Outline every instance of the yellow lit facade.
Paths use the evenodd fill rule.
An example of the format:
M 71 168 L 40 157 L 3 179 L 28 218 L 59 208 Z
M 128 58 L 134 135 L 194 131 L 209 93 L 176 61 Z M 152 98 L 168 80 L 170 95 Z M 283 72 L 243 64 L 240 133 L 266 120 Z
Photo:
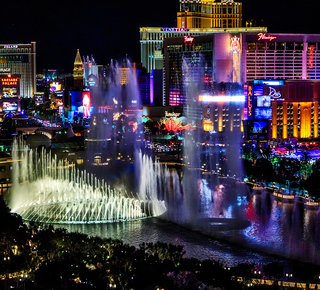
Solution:
M 280 104 L 274 103 L 273 106 L 272 131 L 272 138 L 278 139 L 299 138 L 305 139 L 306 138 L 319 138 L 319 130 L 318 117 L 319 105 L 318 101 L 315 102 L 283 102 Z
M 276 100 L 272 101 L 272 120 L 271 124 L 272 132 L 271 137 L 275 139 L 281 139 L 296 138 L 300 139 L 313 138 L 319 138 L 319 119 L 318 115 L 319 111 L 319 103 L 320 81 L 287 81 L 283 87 L 276 89 L 283 95 L 283 100 Z
M 233 28 L 242 27 L 242 3 L 236 2 L 232 0 L 224 0 L 217 2 L 213 0 L 180 0 L 180 10 L 177 14 L 177 27 L 180 28 Z
M 202 121 L 204 131 L 214 131 L 222 133 L 231 132 L 243 132 L 242 120 L 244 116 L 243 103 L 221 102 L 211 103 L 203 105 L 203 123 Z
M 80 54 L 79 49 L 77 49 L 77 52 L 76 57 L 74 63 L 73 75 L 74 81 L 74 85 L 77 89 L 82 90 L 83 86 L 84 70 L 83 63 Z

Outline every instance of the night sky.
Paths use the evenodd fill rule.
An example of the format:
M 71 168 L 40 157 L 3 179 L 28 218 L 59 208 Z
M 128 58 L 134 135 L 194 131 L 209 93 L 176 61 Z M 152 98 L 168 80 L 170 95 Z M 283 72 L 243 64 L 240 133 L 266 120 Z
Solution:
M 72 73 L 73 64 L 78 47 L 82 56 L 92 55 L 98 64 L 107 64 L 112 59 L 118 59 L 127 55 L 134 62 L 140 62 L 139 27 L 149 26 L 164 27 L 176 27 L 176 13 L 179 9 L 179 0 L 138 0 L 134 1 L 122 0 L 96 0 L 86 1 L 80 0 L 76 1 L 70 0 L 43 1 L 37 0 L 18 0 L 1 2 L 0 39 L 1 44 L 37 42 L 37 72 L 41 73 L 44 68 L 59 69 Z M 254 20 L 255 26 L 267 26 L 269 32 L 304 33 L 320 33 L 318 5 L 319 0 L 302 1 L 290 0 L 243 0 L 243 20 Z M 300 6 L 305 3 L 309 6 Z M 288 8 L 288 3 L 292 3 Z

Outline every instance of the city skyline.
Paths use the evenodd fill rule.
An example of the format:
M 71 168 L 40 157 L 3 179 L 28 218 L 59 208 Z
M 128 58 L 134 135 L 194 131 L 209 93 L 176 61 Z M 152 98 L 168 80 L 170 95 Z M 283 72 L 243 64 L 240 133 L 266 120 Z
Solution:
M 111 59 L 118 59 L 127 56 L 134 62 L 140 62 L 139 27 L 176 27 L 176 14 L 179 9 L 179 0 L 165 0 L 158 2 L 142 0 L 128 3 L 116 2 L 101 3 L 101 1 L 93 1 L 89 2 L 81 0 L 76 3 L 70 2 L 57 1 L 54 6 L 43 7 L 42 1 L 26 1 L 18 0 L 13 3 L 6 2 L 2 4 L 2 10 L 8 12 L 3 15 L 1 27 L 1 43 L 5 44 L 14 43 L 29 43 L 36 40 L 37 46 L 37 73 L 41 73 L 43 69 L 62 69 L 66 72 L 72 72 L 73 64 L 77 49 L 80 49 L 81 56 L 92 55 L 98 64 L 108 64 Z M 264 0 L 257 3 L 253 0 L 243 0 L 243 17 L 244 26 L 246 20 L 253 20 L 253 25 L 267 27 L 269 33 L 319 33 L 317 25 L 317 10 L 311 8 L 316 7 L 316 0 L 309 1 L 307 6 L 293 0 L 289 5 L 280 1 L 270 0 Z

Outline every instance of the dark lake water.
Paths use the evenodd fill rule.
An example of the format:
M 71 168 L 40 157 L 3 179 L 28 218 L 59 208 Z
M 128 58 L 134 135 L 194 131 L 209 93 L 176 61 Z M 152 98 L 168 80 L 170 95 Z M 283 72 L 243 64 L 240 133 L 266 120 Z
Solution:
M 139 220 L 116 223 L 98 224 L 68 225 L 62 226 L 69 231 L 78 231 L 92 236 L 119 239 L 126 243 L 137 247 L 144 242 L 163 242 L 183 245 L 186 252 L 185 257 L 194 257 L 200 259 L 213 259 L 230 266 L 245 262 L 259 264 L 263 264 L 278 261 L 289 264 L 293 261 L 310 263 L 320 265 L 320 242 L 319 215 L 316 209 L 306 209 L 303 204 L 297 201 L 293 203 L 281 203 L 265 192 L 254 194 L 248 191 L 239 190 L 238 185 L 234 187 L 227 186 L 221 191 L 210 191 L 205 180 L 200 187 L 201 208 L 199 216 L 199 222 L 195 225 L 179 225 L 174 217 L 170 217 L 174 222 L 161 218 L 148 218 Z M 234 195 L 231 199 L 225 197 Z

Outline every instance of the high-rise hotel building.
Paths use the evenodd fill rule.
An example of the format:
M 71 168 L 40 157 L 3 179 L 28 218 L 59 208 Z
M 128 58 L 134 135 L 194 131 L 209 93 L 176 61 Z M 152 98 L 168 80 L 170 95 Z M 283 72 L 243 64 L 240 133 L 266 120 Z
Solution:
M 220 0 L 222 1 L 208 0 L 197 1 L 191 0 L 180 0 L 180 12 L 177 13 L 177 27 L 184 28 L 236 28 L 242 26 L 242 3 L 231 0 Z
M 20 93 L 19 97 L 31 98 L 36 90 L 36 42 L 32 42 L 27 44 L 0 44 L 0 74 L 13 75 L 20 77 Z
M 242 3 L 231 0 L 223 0 L 219 1 L 209 0 L 180 0 L 180 10 L 177 14 L 177 27 L 140 27 L 141 64 L 150 72 L 156 69 L 162 69 L 163 63 L 163 56 L 162 52 L 164 39 L 168 38 L 177 37 L 204 35 L 216 33 L 227 32 L 233 31 L 234 33 L 247 32 L 257 33 L 261 32 L 263 33 L 267 32 L 267 28 L 261 27 L 257 28 L 253 27 L 242 27 Z
M 319 119 L 320 69 L 320 34 L 295 34 L 274 33 L 270 34 L 249 34 L 245 35 L 244 43 L 246 47 L 242 56 L 245 66 L 246 81 L 250 82 L 254 80 L 269 80 L 284 81 L 283 85 L 275 85 L 276 82 L 267 82 L 269 85 L 264 84 L 263 91 L 254 87 L 253 96 L 253 101 L 261 96 L 270 99 L 270 108 L 253 108 L 259 111 L 259 118 L 261 118 L 261 112 L 270 111 L 271 127 L 271 138 L 277 139 L 298 138 L 302 139 L 311 138 L 319 138 Z

